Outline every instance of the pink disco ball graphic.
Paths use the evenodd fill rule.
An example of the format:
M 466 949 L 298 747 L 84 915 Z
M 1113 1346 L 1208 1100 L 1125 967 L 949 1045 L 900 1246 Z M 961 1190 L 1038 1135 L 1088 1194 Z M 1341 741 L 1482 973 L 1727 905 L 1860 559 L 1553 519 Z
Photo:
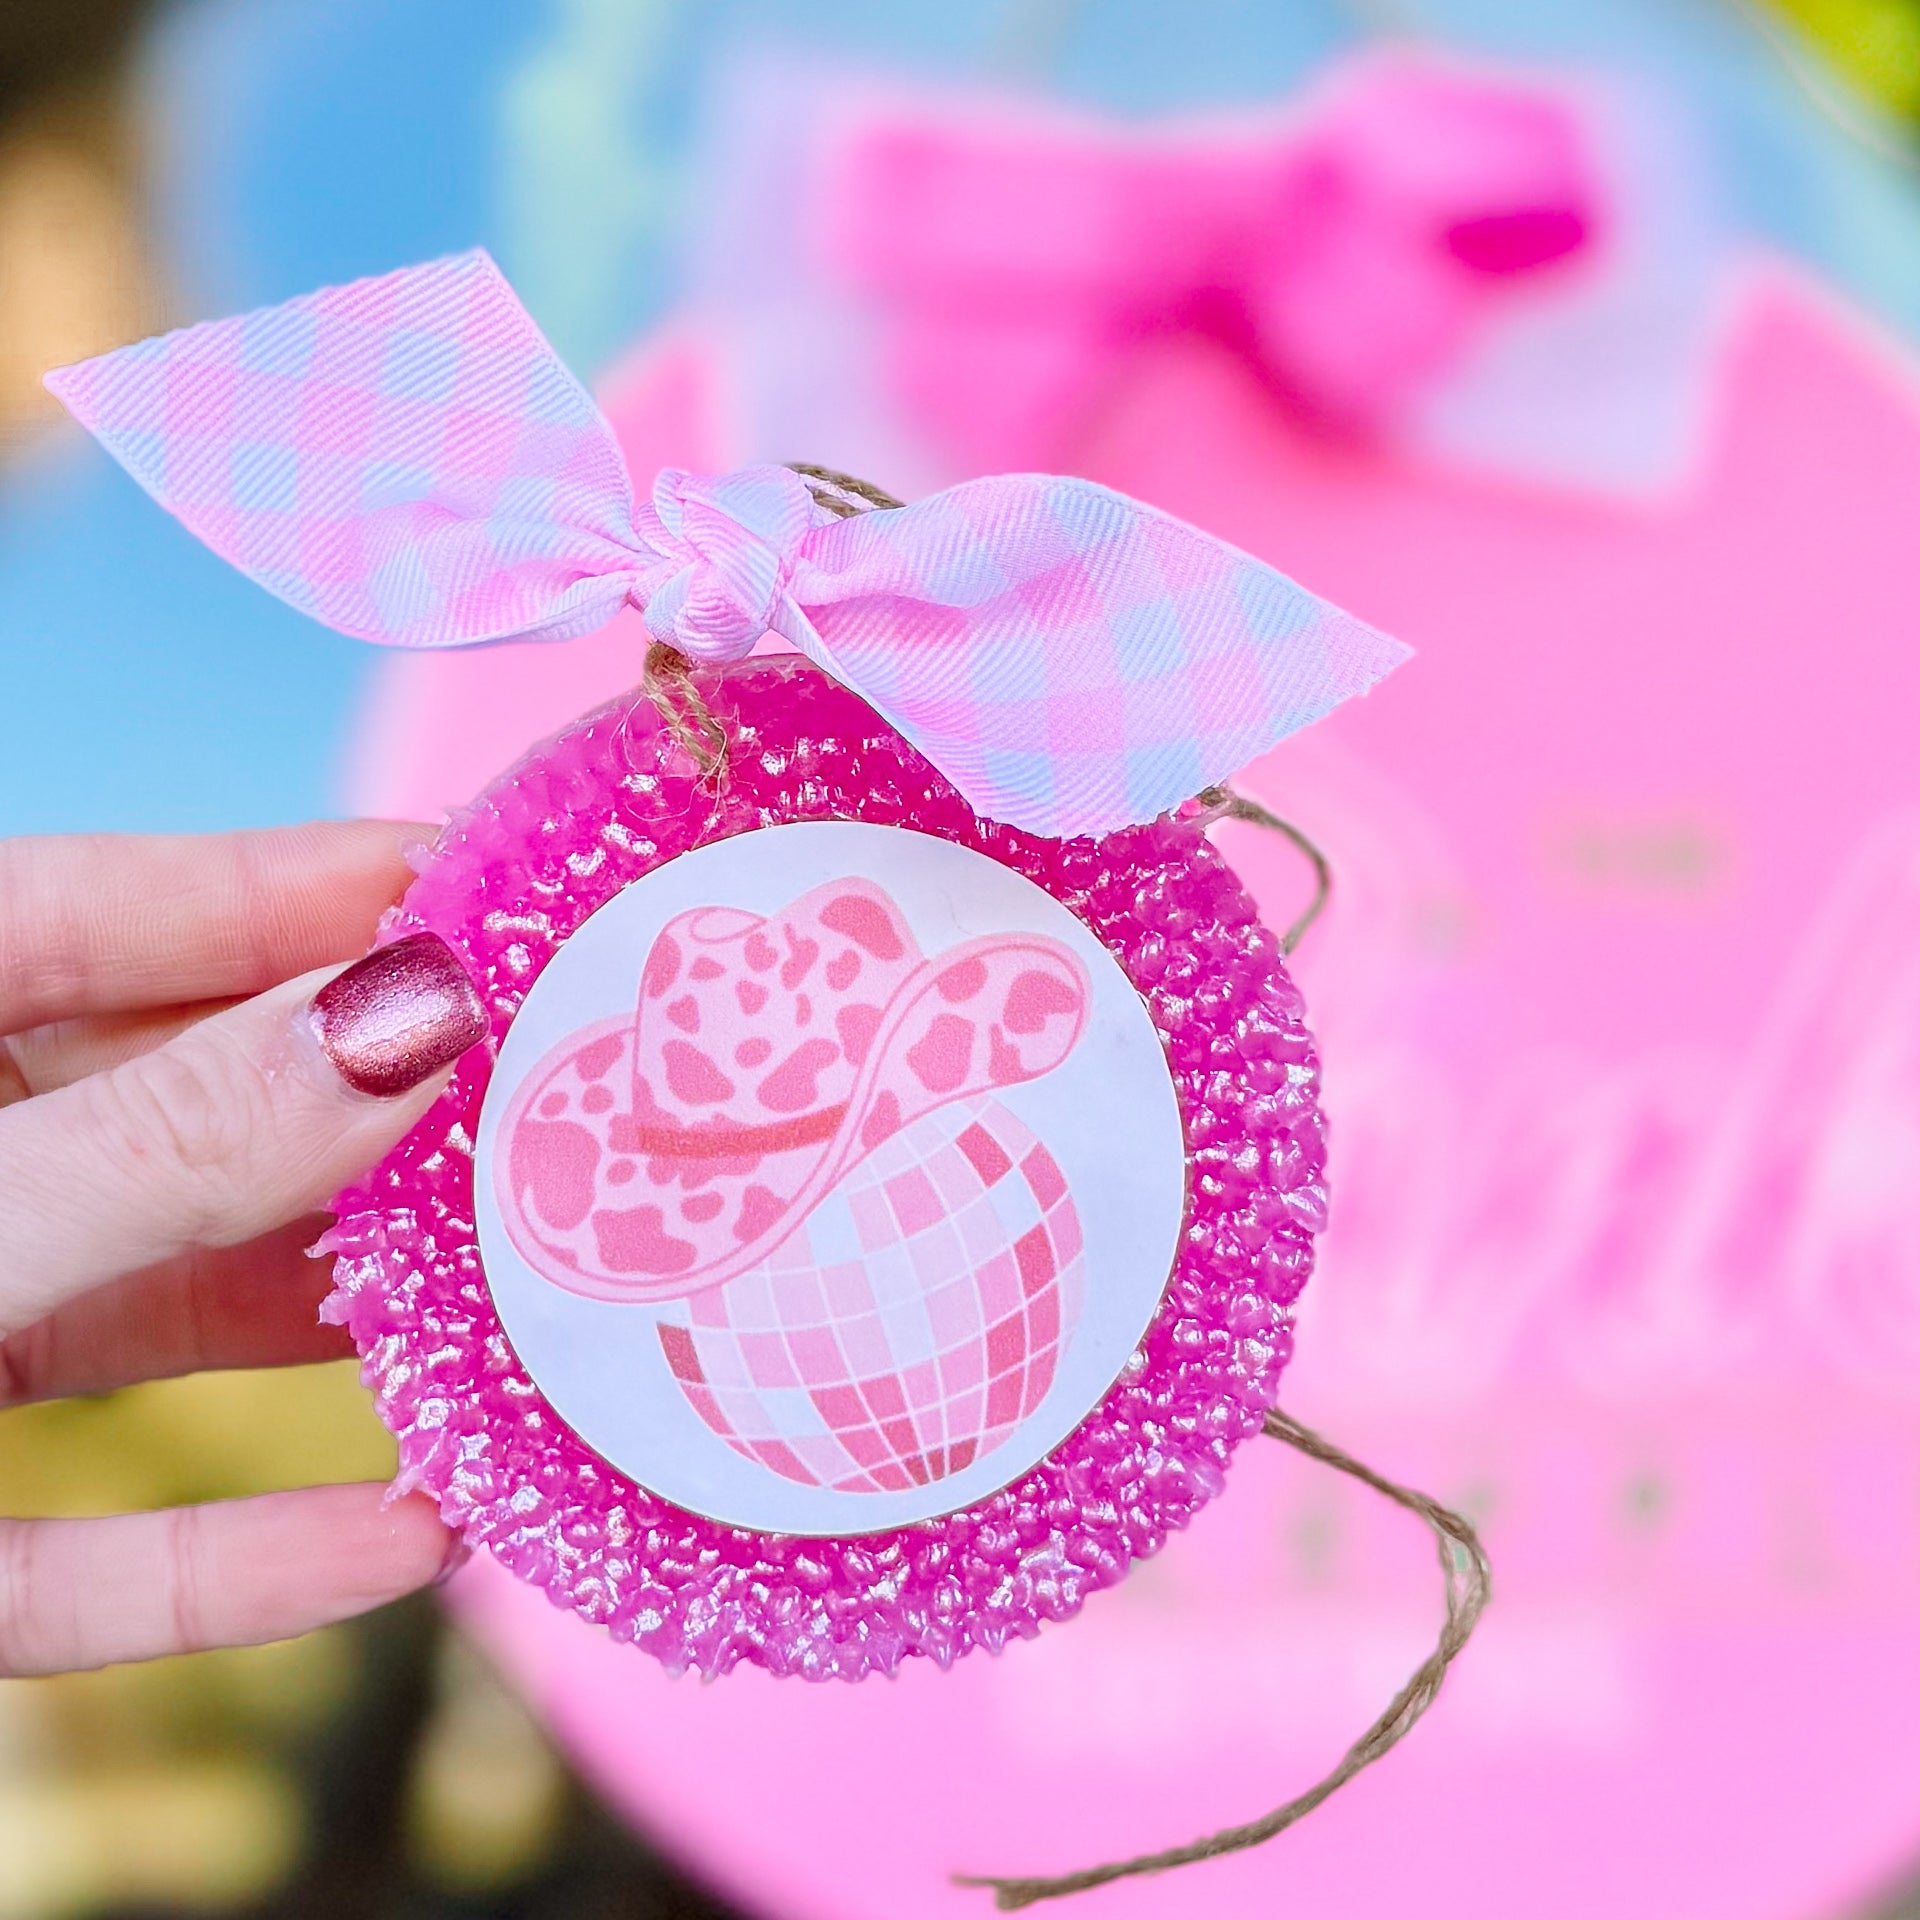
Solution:
M 762 1265 L 689 1301 L 685 1321 L 657 1328 L 672 1373 L 705 1423 L 737 1451 L 789 1479 L 849 1492 L 901 1491 L 958 1473 L 1002 1443 L 1042 1403 L 1079 1314 L 1083 1293 L 1082 1234 L 1067 1182 L 1046 1146 L 997 1100 L 945 1106 L 920 1118 L 862 1162 Z

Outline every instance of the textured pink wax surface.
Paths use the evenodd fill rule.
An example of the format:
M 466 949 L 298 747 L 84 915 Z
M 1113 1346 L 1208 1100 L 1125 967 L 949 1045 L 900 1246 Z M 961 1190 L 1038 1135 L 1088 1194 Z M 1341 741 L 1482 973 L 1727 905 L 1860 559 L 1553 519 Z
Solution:
M 382 1416 L 399 1438 L 399 1486 L 433 1494 L 445 1519 L 523 1579 L 676 1669 L 718 1674 L 745 1660 L 779 1674 L 856 1679 L 918 1653 L 943 1664 L 1072 1614 L 1220 1490 L 1231 1453 L 1273 1401 L 1325 1204 L 1317 1064 L 1298 996 L 1249 897 L 1195 825 L 1164 820 L 1096 840 L 1048 841 L 977 819 L 941 777 L 853 696 L 802 662 L 765 660 L 733 673 L 713 701 L 733 740 L 729 777 L 717 803 L 665 764 L 652 708 L 618 702 L 538 750 L 457 816 L 428 855 L 384 938 L 431 928 L 466 959 L 501 1038 L 532 982 L 574 928 L 622 887 L 695 845 L 791 820 L 851 818 L 938 834 L 1003 862 L 1056 896 L 1108 944 L 1143 996 L 1165 1044 L 1186 1121 L 1191 1183 L 1182 1247 L 1155 1323 L 1098 1410 L 1041 1465 L 985 1502 L 940 1520 L 843 1541 L 764 1536 L 721 1526 L 658 1500 L 599 1458 L 553 1413 L 508 1346 L 486 1287 L 474 1235 L 472 1151 L 489 1065 L 476 1053 L 422 1125 L 363 1183 L 337 1198 L 337 1286 L 327 1315 L 351 1328 Z

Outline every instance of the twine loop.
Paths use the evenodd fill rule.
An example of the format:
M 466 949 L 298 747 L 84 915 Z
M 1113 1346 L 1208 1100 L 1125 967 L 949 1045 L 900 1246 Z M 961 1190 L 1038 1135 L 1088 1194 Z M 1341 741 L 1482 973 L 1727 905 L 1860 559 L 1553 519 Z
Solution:
M 1260 1818 L 1181 1845 L 1054 1877 L 954 1876 L 956 1884 L 992 1889 L 998 1909 L 1012 1911 L 1129 1877 L 1154 1874 L 1260 1845 L 1300 1821 L 1361 1771 L 1375 1763 L 1403 1739 L 1433 1703 L 1455 1658 L 1467 1643 L 1492 1594 L 1488 1559 L 1470 1520 L 1424 1494 L 1391 1481 L 1276 1408 L 1265 1415 L 1263 1433 L 1357 1480 L 1424 1521 L 1434 1534 L 1445 1585 L 1445 1618 L 1436 1646 L 1374 1722 L 1349 1749 L 1338 1765 L 1311 1788 Z
M 1328 906 L 1333 885 L 1331 865 L 1322 849 L 1301 829 L 1255 801 L 1221 784 L 1204 789 L 1193 802 L 1205 823 L 1228 818 L 1281 834 L 1307 859 L 1314 875 L 1314 893 L 1307 905 L 1279 937 L 1281 955 L 1289 957 Z

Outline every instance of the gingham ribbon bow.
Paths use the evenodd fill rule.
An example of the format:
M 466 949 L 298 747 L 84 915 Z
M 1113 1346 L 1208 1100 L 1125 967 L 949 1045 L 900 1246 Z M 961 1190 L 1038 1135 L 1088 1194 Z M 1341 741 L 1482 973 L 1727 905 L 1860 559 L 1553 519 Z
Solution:
M 1086 481 L 1029 474 L 972 480 L 904 508 L 833 519 L 791 470 L 759 466 L 712 478 L 665 471 L 638 511 L 615 437 L 484 253 L 473 252 L 166 335 L 54 373 L 47 384 L 148 490 L 216 551 L 303 612 L 358 638 L 413 648 L 576 637 L 636 604 L 652 633 L 709 666 L 743 658 L 765 632 L 778 633 L 868 700 L 985 814 L 1051 837 L 1095 833 L 1155 817 L 1380 679 L 1407 651 L 1315 598 L 1260 562 L 1156 510 Z

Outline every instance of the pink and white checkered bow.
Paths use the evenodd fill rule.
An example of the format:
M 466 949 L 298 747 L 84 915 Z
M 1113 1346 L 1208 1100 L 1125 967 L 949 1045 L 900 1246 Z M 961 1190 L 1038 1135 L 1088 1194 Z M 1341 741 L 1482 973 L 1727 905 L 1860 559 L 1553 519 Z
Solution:
M 590 397 L 563 366 L 485 253 L 473 252 L 163 336 L 51 374 L 47 384 L 148 490 L 215 550 L 300 610 L 358 638 L 414 648 L 577 637 L 634 603 L 652 632 L 706 665 L 743 658 L 764 633 L 776 632 L 857 691 L 939 767 L 979 812 L 1050 837 L 1094 833 L 1157 816 L 1379 679 L 1407 652 L 1243 553 L 1137 502 L 1086 481 L 1029 474 L 971 481 L 904 508 L 833 519 L 789 469 L 759 466 L 712 478 L 665 471 L 638 510 L 617 444 Z

